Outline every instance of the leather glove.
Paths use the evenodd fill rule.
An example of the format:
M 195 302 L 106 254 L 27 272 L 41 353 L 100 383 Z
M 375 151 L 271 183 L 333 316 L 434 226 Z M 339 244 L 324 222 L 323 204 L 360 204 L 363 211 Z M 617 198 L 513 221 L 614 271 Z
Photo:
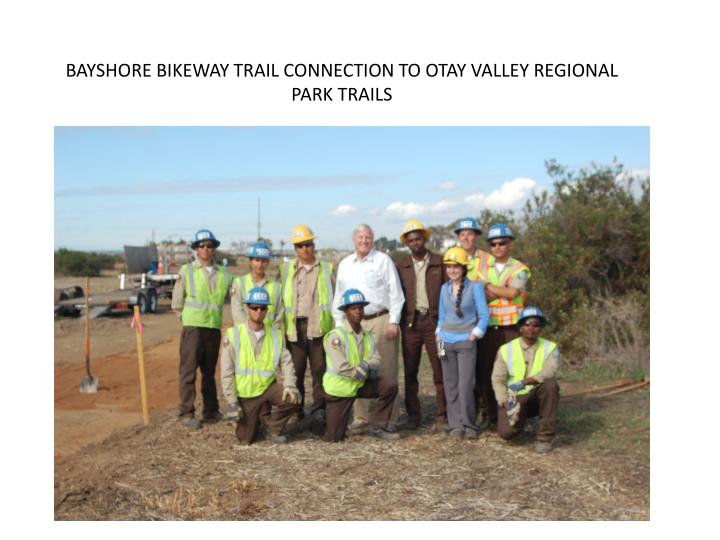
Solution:
M 351 378 L 355 380 L 363 381 L 367 379 L 369 370 L 368 364 L 365 362 L 361 362 L 360 366 L 355 367 L 352 373 Z
M 240 406 L 238 402 L 228 404 L 228 416 L 240 419 L 244 418 L 245 415 L 243 410 Z
M 368 377 L 367 380 L 371 381 L 378 380 L 380 379 L 380 375 L 379 370 L 374 369 L 370 369 L 368 373 Z
M 444 342 L 443 341 L 439 336 L 436 336 L 436 341 L 438 353 L 439 358 L 444 358 L 445 356 Z
M 514 392 L 517 392 L 525 388 L 525 385 L 523 381 L 522 381 L 517 382 L 517 383 L 509 385 L 508 388 Z
M 290 387 L 285 387 L 283 391 L 282 398 L 285 402 L 292 404 L 297 404 L 301 403 L 302 398 L 300 392 L 296 388 Z

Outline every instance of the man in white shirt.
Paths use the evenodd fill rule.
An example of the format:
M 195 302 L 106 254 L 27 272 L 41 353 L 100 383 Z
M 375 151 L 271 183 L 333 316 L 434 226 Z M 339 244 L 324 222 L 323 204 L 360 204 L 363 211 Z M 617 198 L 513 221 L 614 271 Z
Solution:
M 342 325 L 345 315 L 339 308 L 342 302 L 342 296 L 345 291 L 352 288 L 359 289 L 364 295 L 369 304 L 365 307 L 362 327 L 371 334 L 381 358 L 380 377 L 386 378 L 390 384 L 397 384 L 398 377 L 399 327 L 401 314 L 405 300 L 396 268 L 391 258 L 373 247 L 374 235 L 372 228 L 365 223 L 357 226 L 353 232 L 354 253 L 343 259 L 338 266 L 336 287 L 334 292 L 333 315 L 337 326 Z M 354 420 L 351 431 L 362 431 L 368 424 L 370 399 L 357 399 L 354 408 Z M 399 413 L 399 400 L 396 399 L 387 428 L 391 432 L 396 432 Z

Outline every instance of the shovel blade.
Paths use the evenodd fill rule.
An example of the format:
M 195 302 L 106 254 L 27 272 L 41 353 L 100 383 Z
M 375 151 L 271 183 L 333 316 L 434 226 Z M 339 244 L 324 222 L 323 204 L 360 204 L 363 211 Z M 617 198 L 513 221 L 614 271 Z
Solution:
M 98 393 L 98 386 L 99 378 L 95 377 L 87 377 L 82 379 L 80 386 L 80 393 Z

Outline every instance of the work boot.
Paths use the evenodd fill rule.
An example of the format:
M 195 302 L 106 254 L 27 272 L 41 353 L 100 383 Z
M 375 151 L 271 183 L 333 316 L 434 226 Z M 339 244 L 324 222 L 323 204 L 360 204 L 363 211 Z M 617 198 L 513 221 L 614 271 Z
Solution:
M 407 431 L 416 431 L 420 426 L 420 422 L 413 420 L 408 420 L 400 426 L 398 427 L 402 430 Z
M 396 441 L 400 439 L 399 433 L 395 432 L 390 432 L 385 429 L 378 427 L 370 427 L 368 431 L 368 436 L 370 436 L 381 439 L 387 441 Z
M 310 431 L 314 434 L 319 436 L 323 434 L 325 430 L 326 418 L 326 414 L 324 409 L 319 409 L 313 412 L 311 416 Z
M 189 429 L 199 429 L 202 427 L 202 423 L 198 420 L 193 417 L 185 417 L 181 419 L 181 424 L 185 427 Z
M 466 428 L 464 432 L 464 435 L 465 439 L 478 439 L 478 432 L 475 430 L 470 428 Z
M 388 423 L 385 429 L 388 433 L 396 433 L 400 430 L 398 430 L 398 426 L 394 423 Z
M 552 443 L 549 441 L 536 441 L 534 447 L 535 452 L 541 454 L 547 453 L 551 451 L 553 447 L 552 448 Z
M 287 444 L 288 440 L 286 436 L 279 434 L 275 434 L 271 432 L 270 435 L 270 441 L 274 444 Z
M 464 434 L 463 430 L 459 429 L 451 429 L 448 434 L 450 438 L 455 439 L 462 439 Z
M 436 420 L 434 424 L 433 423 L 432 432 L 434 434 L 447 434 L 448 432 L 448 426 L 447 421 L 443 420 Z
M 215 412 L 203 418 L 203 422 L 208 423 L 215 423 L 220 421 L 225 420 L 225 418 L 219 411 L 215 411 Z
M 348 430 L 350 434 L 358 434 L 363 433 L 367 430 L 369 425 L 367 422 L 363 421 L 356 420 L 349 426 Z

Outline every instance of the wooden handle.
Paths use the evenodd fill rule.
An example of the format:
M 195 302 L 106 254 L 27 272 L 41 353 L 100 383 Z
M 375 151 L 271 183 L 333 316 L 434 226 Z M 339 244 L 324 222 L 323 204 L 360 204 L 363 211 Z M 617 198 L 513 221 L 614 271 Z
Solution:
M 133 309 L 134 313 L 135 323 L 136 342 L 138 354 L 140 387 L 142 408 L 144 426 L 149 424 L 146 385 L 144 367 L 144 353 L 141 329 L 141 321 L 139 308 L 136 304 Z

